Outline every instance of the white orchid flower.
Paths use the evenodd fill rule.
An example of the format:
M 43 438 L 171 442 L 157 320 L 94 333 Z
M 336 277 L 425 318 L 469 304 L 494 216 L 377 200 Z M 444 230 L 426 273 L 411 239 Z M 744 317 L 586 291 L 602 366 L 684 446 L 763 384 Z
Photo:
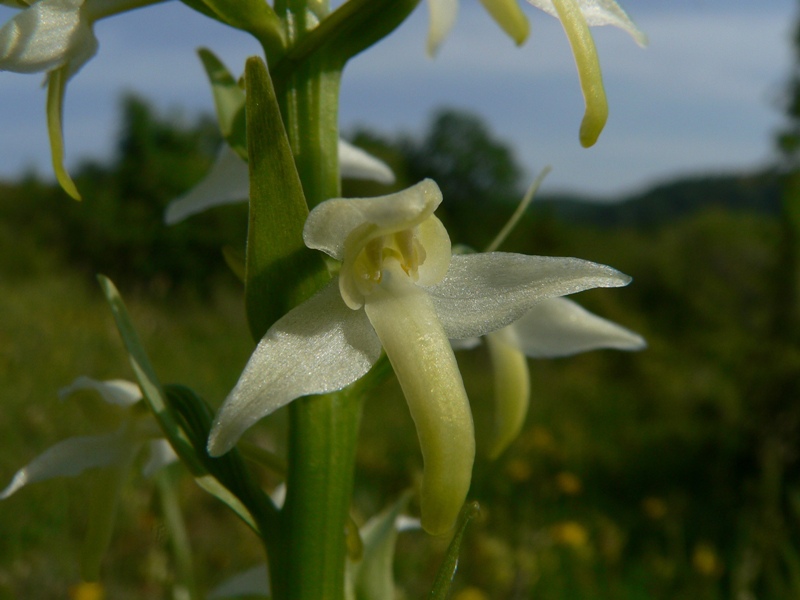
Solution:
M 116 431 L 105 434 L 72 437 L 57 443 L 17 472 L 9 484 L 0 494 L 0 500 L 6 499 L 26 485 L 58 477 L 72 477 L 94 468 L 128 466 L 145 443 L 149 445 L 150 457 L 143 470 L 145 475 L 150 475 L 160 468 L 178 460 L 167 440 L 156 438 L 158 430 L 153 420 L 136 419 L 132 417 L 125 420 Z M 96 391 L 107 403 L 128 409 L 141 400 L 142 396 L 138 386 L 128 381 L 120 380 L 98 381 L 82 376 L 60 391 L 59 395 L 62 400 L 79 391 Z
M 261 339 L 235 387 L 217 414 L 209 438 L 209 453 L 217 456 L 231 449 L 245 430 L 258 420 L 301 396 L 338 391 L 365 375 L 380 356 L 383 346 L 401 385 L 419 436 L 424 465 L 421 495 L 422 527 L 433 534 L 446 533 L 453 525 L 469 489 L 474 453 L 474 432 L 468 401 L 449 340 L 479 336 L 511 324 L 541 300 L 596 287 L 615 287 L 627 284 L 631 279 L 609 267 L 572 258 L 554 258 L 494 252 L 453 257 L 448 233 L 433 213 L 443 199 L 437 185 L 429 179 L 401 192 L 376 198 L 327 200 L 310 211 L 303 237 L 308 248 L 318 249 L 343 262 L 337 279 L 276 322 Z
M 98 43 L 93 31 L 93 22 L 105 17 L 162 0 L 36 0 L 32 2 L 20 0 L 2 2 L 23 9 L 0 28 L 0 70 L 22 73 L 47 72 L 47 116 L 53 165 L 57 179 L 64 190 L 75 199 L 80 199 L 78 191 L 63 165 L 63 138 L 61 122 L 63 111 L 63 101 L 67 81 L 81 69 L 86 62 L 97 53 Z
M 0 29 L 0 69 L 22 73 L 45 72 L 67 66 L 67 78 L 73 75 L 97 52 L 98 44 L 84 5 L 86 0 L 37 0 L 17 14 Z
M 496 413 L 494 439 L 488 455 L 492 458 L 498 457 L 519 434 L 526 418 L 530 400 L 530 377 L 526 357 L 537 358 L 551 358 L 567 356 L 598 349 L 606 348 L 631 351 L 644 349 L 647 343 L 641 336 L 615 323 L 600 317 L 586 310 L 572 300 L 558 297 L 545 300 L 535 306 L 517 321 L 502 329 L 488 334 L 485 338 L 494 370 Z
M 560 20 L 574 54 L 586 108 L 580 131 L 580 142 L 587 147 L 592 146 L 597 140 L 607 120 L 608 109 L 597 52 L 589 26 L 613 25 L 629 33 L 638 45 L 646 46 L 646 37 L 636 26 L 621 7 L 613 0 L 526 0 L 533 6 Z M 529 32 L 528 22 L 516 0 L 481 0 L 485 8 L 518 45 L 524 42 Z M 430 22 L 428 41 L 428 53 L 433 56 L 454 24 L 458 8 L 458 0 L 429 0 Z
M 223 145 L 212 167 L 204 179 L 184 195 L 170 202 L 166 209 L 164 219 L 166 224 L 171 225 L 179 222 L 193 215 L 214 207 L 247 201 L 249 197 L 249 175 L 247 163 L 225 143 Z M 339 140 L 338 145 L 340 172 L 341 178 L 366 179 L 389 185 L 394 182 L 394 174 L 388 165 L 359 148 L 343 140 Z

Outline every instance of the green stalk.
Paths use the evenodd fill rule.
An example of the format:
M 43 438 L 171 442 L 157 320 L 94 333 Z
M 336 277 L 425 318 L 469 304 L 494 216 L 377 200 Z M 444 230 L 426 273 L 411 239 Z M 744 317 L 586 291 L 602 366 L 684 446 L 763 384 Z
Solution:
M 290 406 L 289 470 L 286 503 L 282 515 L 287 558 L 284 564 L 284 590 L 274 589 L 275 597 L 292 600 L 341 600 L 344 596 L 344 576 L 347 551 L 346 536 L 353 482 L 357 436 L 363 402 L 359 392 L 348 389 L 335 394 L 299 399 Z
M 346 534 L 352 491 L 357 437 L 362 405 L 362 391 L 351 389 L 328 395 L 302 398 L 290 404 L 290 427 L 286 502 L 281 514 L 282 557 L 271 556 L 273 596 L 282 600 L 342 600 L 344 596 L 344 575 L 347 550 Z M 342 62 L 320 53 L 297 67 L 278 92 L 278 100 L 305 197 L 310 208 L 329 198 L 341 195 L 338 161 L 338 101 Z M 285 0 L 276 4 L 279 16 L 292 25 L 288 33 L 291 46 L 309 32 L 330 11 L 326 0 Z

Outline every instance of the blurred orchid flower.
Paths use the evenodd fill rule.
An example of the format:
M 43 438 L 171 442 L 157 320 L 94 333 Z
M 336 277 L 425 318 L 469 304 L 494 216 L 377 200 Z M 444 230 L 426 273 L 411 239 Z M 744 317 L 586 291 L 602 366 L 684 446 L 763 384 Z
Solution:
M 628 32 L 639 46 L 646 46 L 646 37 L 636 26 L 620 6 L 613 0 L 526 0 L 533 6 L 559 19 L 563 26 L 575 58 L 586 108 L 580 131 L 580 142 L 586 147 L 592 146 L 597 140 L 607 120 L 608 109 L 597 52 L 589 26 L 611 25 Z M 528 21 L 516 0 L 481 0 L 485 8 L 510 37 L 519 45 L 525 41 L 529 32 Z M 430 22 L 427 47 L 429 55 L 434 55 L 454 24 L 458 9 L 458 0 L 429 0 Z
M 527 19 L 516 0 L 480 0 L 484 7 L 499 25 L 514 41 L 517 45 L 521 45 L 527 39 L 529 32 L 529 24 Z M 450 32 L 455 22 L 459 6 L 459 0 L 429 0 L 429 29 L 427 43 L 427 51 L 429 56 L 435 55 L 444 39 Z
M 98 579 L 101 562 L 111 540 L 116 511 L 122 489 L 134 461 L 145 444 L 149 446 L 150 456 L 142 472 L 149 477 L 163 467 L 178 460 L 167 440 L 159 438 L 160 431 L 154 419 L 139 418 L 134 414 L 135 406 L 142 398 L 140 390 L 135 384 L 122 380 L 98 381 L 85 377 L 78 377 L 74 382 L 58 393 L 62 400 L 76 392 L 85 390 L 97 392 L 105 402 L 126 410 L 130 413 L 117 430 L 106 434 L 72 437 L 54 445 L 17 472 L 9 484 L 0 494 L 0 500 L 6 499 L 26 485 L 58 477 L 73 477 L 95 468 L 89 499 L 91 516 L 80 558 L 82 576 L 87 582 Z
M 523 317 L 503 329 L 487 334 L 485 338 L 494 370 L 496 415 L 494 438 L 489 454 L 492 459 L 498 457 L 519 434 L 526 418 L 530 397 L 530 377 L 526 357 L 537 358 L 551 358 L 567 356 L 598 349 L 607 348 L 632 351 L 644 349 L 647 343 L 641 336 L 617 324 L 589 312 L 570 299 L 558 297 L 545 300 L 530 309 Z
M 132 414 L 116 431 L 105 434 L 72 437 L 56 444 L 37 457 L 16 473 L 9 484 L 0 494 L 0 500 L 6 499 L 26 485 L 58 477 L 73 477 L 93 468 L 123 466 L 129 466 L 143 445 L 149 443 L 150 457 L 143 470 L 144 475 L 149 475 L 178 459 L 165 439 L 157 438 L 159 430 L 153 419 L 135 419 Z M 62 400 L 79 391 L 96 391 L 105 402 L 129 410 L 143 398 L 137 384 L 122 380 L 99 381 L 82 376 L 58 392 Z
M 166 209 L 164 219 L 166 224 L 171 225 L 179 222 L 195 214 L 214 207 L 246 201 L 249 197 L 249 175 L 247 163 L 226 144 L 223 144 L 214 164 L 204 179 L 183 196 L 170 202 Z M 394 175 L 388 165 L 359 148 L 343 140 L 339 140 L 338 147 L 341 178 L 368 179 L 384 184 L 394 183 Z
M 209 438 L 209 453 L 217 456 L 231 449 L 246 429 L 263 417 L 301 396 L 338 391 L 365 375 L 385 349 L 405 396 L 419 436 L 424 464 L 421 498 L 422 528 L 439 535 L 451 530 L 469 489 L 474 453 L 474 431 L 468 400 L 449 340 L 479 336 L 511 324 L 541 300 L 596 287 L 626 286 L 630 278 L 609 267 L 575 259 L 492 253 L 452 256 L 449 235 L 433 213 L 443 199 L 437 185 L 429 179 L 401 192 L 376 198 L 330 199 L 311 210 L 304 228 L 305 244 L 343 262 L 337 279 L 276 322 L 262 338 L 234 388 L 217 414 Z
M 5 0 L 3 4 L 23 9 L 0 28 L 0 70 L 22 73 L 47 72 L 47 117 L 53 166 L 59 183 L 66 192 L 75 199 L 81 198 L 63 163 L 63 136 L 62 129 L 63 101 L 67 81 L 81 69 L 84 64 L 97 53 L 98 43 L 93 31 L 93 25 L 96 20 L 135 8 L 164 0 L 37 0 L 29 3 L 24 0 Z

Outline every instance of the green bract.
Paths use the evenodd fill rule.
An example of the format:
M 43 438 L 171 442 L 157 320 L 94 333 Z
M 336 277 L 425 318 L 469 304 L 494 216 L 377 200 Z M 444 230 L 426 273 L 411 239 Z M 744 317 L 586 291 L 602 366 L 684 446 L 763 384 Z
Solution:
M 216 456 L 231 449 L 245 430 L 259 419 L 301 396 L 338 391 L 366 374 L 385 350 L 402 387 L 419 435 L 425 470 L 422 487 L 422 525 L 427 531 L 438 534 L 450 531 L 468 491 L 474 454 L 473 426 L 468 402 L 448 338 L 464 338 L 483 335 L 512 323 L 542 300 L 595 287 L 614 287 L 628 284 L 629 278 L 609 267 L 571 258 L 550 258 L 496 252 L 452 257 L 448 234 L 433 213 L 442 200 L 435 182 L 427 180 L 402 192 L 375 198 L 326 200 L 310 213 L 304 229 L 305 244 L 343 262 L 338 278 L 275 323 L 261 339 L 238 382 L 217 415 L 209 439 L 209 452 Z

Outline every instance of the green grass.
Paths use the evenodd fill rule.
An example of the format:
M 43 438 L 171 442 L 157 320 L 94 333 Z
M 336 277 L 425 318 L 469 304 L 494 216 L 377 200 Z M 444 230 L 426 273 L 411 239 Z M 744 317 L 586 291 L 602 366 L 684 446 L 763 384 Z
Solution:
M 546 254 L 583 256 L 619 267 L 635 277 L 629 289 L 592 291 L 578 298 L 590 309 L 643 333 L 651 347 L 637 354 L 606 351 L 552 361 L 531 361 L 532 404 L 524 434 L 496 463 L 481 455 L 492 420 L 491 375 L 483 349 L 458 355 L 475 414 L 479 453 L 471 495 L 483 505 L 483 517 L 469 528 L 455 586 L 459 597 L 638 600 L 648 598 L 710 600 L 729 597 L 742 586 L 764 591 L 763 598 L 792 598 L 788 582 L 799 575 L 790 558 L 797 555 L 800 518 L 764 493 L 757 435 L 770 435 L 769 414 L 760 397 L 746 389 L 767 308 L 775 224 L 765 219 L 710 213 L 656 232 L 567 230 L 513 237 L 517 249 Z M 4 484 L 18 468 L 56 442 L 70 436 L 108 430 L 115 423 L 114 411 L 85 395 L 61 404 L 56 392 L 81 373 L 97 378 L 131 378 L 131 370 L 98 287 L 19 233 L 0 237 L 0 357 L 0 484 Z M 123 295 L 162 382 L 184 382 L 217 407 L 232 387 L 252 348 L 244 321 L 240 290 L 232 283 L 209 282 L 214 291 L 202 297 L 153 284 Z M 79 580 L 78 553 L 87 521 L 87 477 L 31 485 L 0 505 L 0 598 L 65 598 L 68 587 Z M 362 521 L 416 482 L 422 465 L 415 431 L 398 386 L 391 378 L 366 403 L 358 456 L 354 516 Z M 109 598 L 168 598 L 173 569 L 152 483 L 133 473 L 123 498 L 117 529 L 102 571 Z M 225 508 L 184 477 L 180 485 L 201 588 L 205 589 L 262 560 L 260 545 Z M 408 598 L 426 597 L 444 546 L 420 533 L 403 533 L 398 544 L 397 576 Z M 281 452 L 285 433 L 281 412 L 247 435 Z M 781 497 L 798 482 L 788 472 L 776 485 Z M 755 583 L 737 584 L 748 568 L 755 569 Z M 276 482 L 263 473 L 266 486 Z

